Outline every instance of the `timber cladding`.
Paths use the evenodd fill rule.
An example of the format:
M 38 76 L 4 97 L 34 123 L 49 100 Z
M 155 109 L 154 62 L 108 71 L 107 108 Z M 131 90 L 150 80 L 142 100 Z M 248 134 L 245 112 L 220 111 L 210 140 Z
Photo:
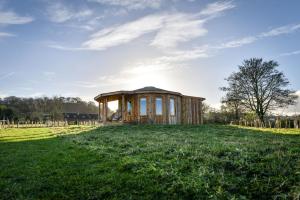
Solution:
M 119 91 L 101 94 L 95 97 L 95 99 L 99 104 L 99 121 L 105 123 L 111 121 L 116 121 L 126 123 L 151 124 L 202 124 L 203 122 L 202 103 L 205 99 L 201 97 L 186 96 L 177 92 L 169 91 L 153 87 L 146 87 L 131 91 Z M 108 116 L 109 111 L 108 104 L 109 101 L 114 101 L 118 99 L 118 110 L 114 114 L 115 118 L 111 119 Z

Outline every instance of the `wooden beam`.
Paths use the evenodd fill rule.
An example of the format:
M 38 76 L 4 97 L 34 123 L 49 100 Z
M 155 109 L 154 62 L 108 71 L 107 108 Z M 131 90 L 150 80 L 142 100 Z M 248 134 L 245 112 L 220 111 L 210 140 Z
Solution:
M 103 117 L 103 114 L 102 116 L 103 112 L 103 108 L 102 105 L 103 107 L 102 101 L 97 102 L 99 103 L 99 122 L 101 122 Z
M 107 122 L 107 113 L 108 107 L 107 103 L 108 105 L 107 98 L 104 99 L 103 108 L 103 113 L 104 111 L 103 116 L 103 121 L 102 119 L 103 123 L 105 123 Z
M 122 114 L 121 112 L 122 117 L 121 115 L 122 124 L 125 120 L 125 97 L 126 96 L 122 95 L 122 101 L 121 108 Z

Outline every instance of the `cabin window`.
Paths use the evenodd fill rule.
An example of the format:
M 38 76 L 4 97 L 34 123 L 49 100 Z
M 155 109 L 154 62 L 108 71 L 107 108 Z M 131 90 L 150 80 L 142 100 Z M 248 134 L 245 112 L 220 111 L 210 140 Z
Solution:
M 128 115 L 131 115 L 132 113 L 132 102 L 131 101 L 127 101 L 127 111 Z
M 156 98 L 156 102 L 155 106 L 156 110 L 156 115 L 162 115 L 162 98 Z
M 169 111 L 171 116 L 174 116 L 175 114 L 175 100 L 172 98 L 170 98 Z
M 147 115 L 147 105 L 146 98 L 140 98 L 140 116 L 144 116 Z

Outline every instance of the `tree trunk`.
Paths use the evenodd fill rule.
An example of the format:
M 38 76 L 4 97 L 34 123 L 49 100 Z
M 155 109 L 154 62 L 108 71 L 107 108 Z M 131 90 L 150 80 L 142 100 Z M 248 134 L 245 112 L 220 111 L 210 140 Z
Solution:
M 265 122 L 264 115 L 261 113 L 257 113 L 257 114 L 262 125 L 262 127 L 265 127 Z

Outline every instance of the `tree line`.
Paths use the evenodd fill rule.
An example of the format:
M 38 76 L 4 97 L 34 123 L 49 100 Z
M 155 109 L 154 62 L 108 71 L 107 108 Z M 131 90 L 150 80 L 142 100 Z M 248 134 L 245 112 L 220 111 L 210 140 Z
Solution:
M 53 121 L 63 120 L 63 113 L 75 113 L 94 114 L 98 114 L 98 108 L 94 102 L 90 101 L 88 102 L 84 101 L 77 97 L 48 97 L 28 98 L 24 98 L 20 97 L 10 96 L 11 97 L 0 98 L 0 120 L 4 120 L 24 122 L 37 122 L 49 120 L 55 120 Z

